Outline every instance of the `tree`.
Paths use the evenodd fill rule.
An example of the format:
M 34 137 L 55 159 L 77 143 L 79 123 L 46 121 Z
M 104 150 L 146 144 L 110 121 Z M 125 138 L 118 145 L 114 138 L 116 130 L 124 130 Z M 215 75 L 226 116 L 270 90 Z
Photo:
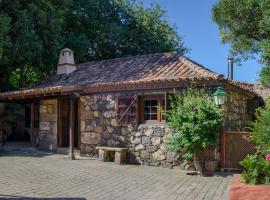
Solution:
M 213 7 L 213 20 L 218 24 L 220 31 L 223 43 L 228 43 L 231 45 L 231 49 L 232 53 L 240 59 L 244 59 L 253 58 L 256 54 L 260 56 L 261 63 L 266 66 L 261 70 L 260 76 L 261 82 L 266 85 L 270 86 L 270 17 L 270 0 L 219 0 Z
M 26 1 L 18 0 L 11 1 L 7 0 L 2 0 L 0 3 L 1 14 L 0 15 L 0 65 L 1 69 L 6 69 L 4 74 L 7 85 L 12 85 L 17 87 L 15 88 L 29 86 L 33 81 L 37 81 L 55 72 L 57 63 L 58 53 L 62 48 L 67 47 L 74 50 L 76 63 L 86 62 L 92 60 L 112 58 L 131 55 L 161 52 L 176 51 L 182 54 L 186 53 L 181 37 L 178 36 L 175 27 L 169 24 L 165 12 L 156 4 L 149 8 L 144 8 L 142 4 L 136 1 L 122 0 L 60 0 L 41 0 L 37 1 L 31 0 Z M 26 76 L 27 82 L 21 81 Z M 24 73 L 30 70 L 32 73 Z
M 165 12 L 155 3 L 151 8 L 147 9 L 135 1 L 117 0 L 110 1 L 106 0 L 94 1 L 96 0 L 75 0 L 69 7 L 65 15 L 65 30 L 67 31 L 65 39 L 65 45 L 73 49 L 76 53 L 76 58 L 78 62 L 82 62 L 92 60 L 119 57 L 127 55 L 131 55 L 151 53 L 161 52 L 176 51 L 183 54 L 186 50 L 183 46 L 183 42 L 176 32 L 175 27 L 169 24 Z
M 182 156 L 184 160 L 188 161 L 194 156 L 194 164 L 197 169 L 198 164 L 196 156 L 196 153 L 200 150 L 204 149 L 215 142 L 219 132 L 219 127 L 223 120 L 223 113 L 221 109 L 216 105 L 212 96 L 208 94 L 205 90 L 201 89 L 194 89 L 192 88 L 182 92 L 177 92 L 172 95 L 170 99 L 170 106 L 169 111 L 165 112 L 166 120 L 169 126 L 173 131 L 172 136 L 168 137 L 166 141 L 165 140 L 166 147 L 169 151 L 182 152 L 183 154 Z
M 2 42 L 2 53 L 0 65 L 1 69 L 5 69 L 5 76 L 9 77 L 13 71 L 22 72 L 29 66 L 41 76 L 42 78 L 54 70 L 57 59 L 58 52 L 61 47 L 62 20 L 61 15 L 61 6 L 65 5 L 65 1 L 46 0 L 32 1 L 28 1 L 16 0 L 12 1 L 6 0 L 1 0 L 0 5 L 1 12 L 0 21 L 5 22 L 6 38 L 1 38 Z M 8 78 L 7 78 L 7 80 L 13 80 Z M 31 77 L 27 78 L 31 80 Z M 22 87 L 23 85 L 18 86 Z

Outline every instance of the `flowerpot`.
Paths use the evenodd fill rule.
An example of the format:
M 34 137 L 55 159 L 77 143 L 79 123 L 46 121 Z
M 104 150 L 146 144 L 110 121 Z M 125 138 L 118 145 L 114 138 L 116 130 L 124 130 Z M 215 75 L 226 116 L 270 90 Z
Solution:
M 269 200 L 270 194 L 270 186 L 266 185 L 251 185 L 245 184 L 240 182 L 241 175 L 240 174 L 236 174 L 235 176 L 234 174 L 231 184 L 229 194 L 230 198 L 228 199 L 233 200 Z
M 219 161 L 205 161 L 205 168 L 207 172 L 215 172 L 217 170 L 218 162 Z

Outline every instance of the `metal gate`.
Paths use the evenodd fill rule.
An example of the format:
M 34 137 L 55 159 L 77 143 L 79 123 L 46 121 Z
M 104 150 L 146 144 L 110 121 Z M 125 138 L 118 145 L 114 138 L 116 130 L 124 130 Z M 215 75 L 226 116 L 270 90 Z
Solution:
M 221 134 L 221 168 L 224 169 L 233 169 L 237 170 L 241 169 L 241 167 L 239 163 L 241 161 L 245 158 L 245 156 L 249 154 L 253 154 L 255 151 L 255 146 L 252 142 L 248 141 L 249 132 L 228 132 L 222 131 Z

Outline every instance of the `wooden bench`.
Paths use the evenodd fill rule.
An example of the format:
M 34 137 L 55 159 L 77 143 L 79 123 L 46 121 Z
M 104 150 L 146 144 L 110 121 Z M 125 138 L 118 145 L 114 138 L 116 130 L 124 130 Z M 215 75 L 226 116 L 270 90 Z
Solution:
M 118 164 L 122 164 L 126 162 L 127 152 L 128 152 L 128 148 L 123 148 L 107 147 L 101 147 L 99 146 L 95 148 L 99 151 L 99 160 L 104 162 L 108 160 L 109 154 L 109 152 L 114 152 L 114 162 Z

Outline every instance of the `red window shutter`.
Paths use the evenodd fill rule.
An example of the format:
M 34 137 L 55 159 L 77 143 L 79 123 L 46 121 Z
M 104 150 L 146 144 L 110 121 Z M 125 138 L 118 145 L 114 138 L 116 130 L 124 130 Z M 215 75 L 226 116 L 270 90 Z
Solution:
M 118 124 L 134 124 L 138 123 L 138 100 L 137 96 L 119 96 L 117 100 L 117 110 Z

